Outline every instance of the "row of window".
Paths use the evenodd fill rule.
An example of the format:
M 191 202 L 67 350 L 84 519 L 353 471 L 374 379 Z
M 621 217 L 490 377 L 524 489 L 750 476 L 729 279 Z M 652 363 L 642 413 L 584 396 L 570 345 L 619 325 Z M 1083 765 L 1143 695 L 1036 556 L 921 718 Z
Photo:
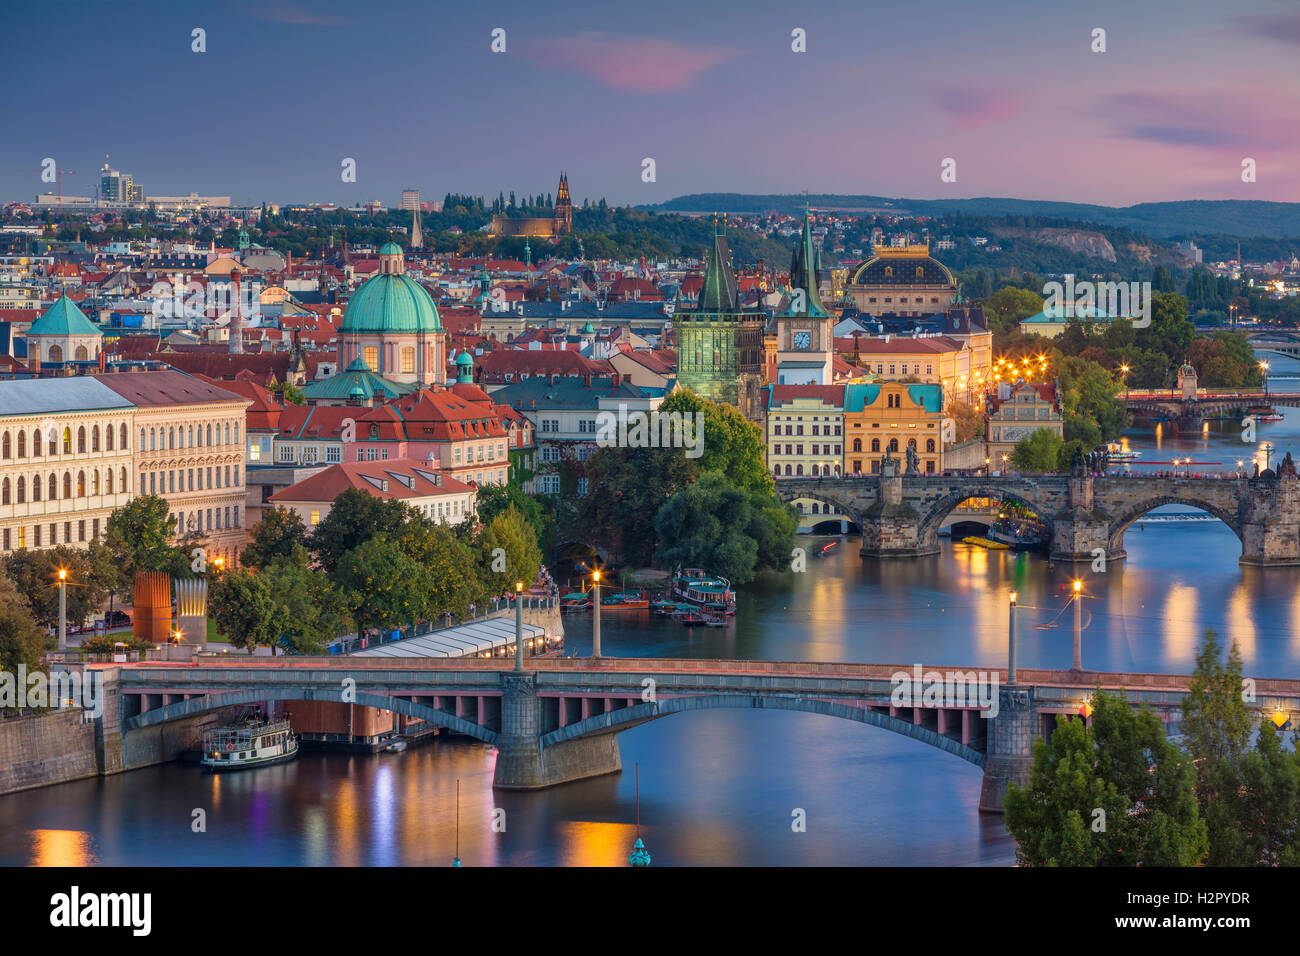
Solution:
M 816 436 L 820 434 L 829 435 L 841 435 L 841 424 L 820 426 L 814 423 L 811 427 L 811 435 Z M 793 426 L 786 424 L 781 432 L 782 425 L 773 426 L 775 435 L 791 435 L 804 436 L 804 428 L 802 424 Z M 821 431 L 824 426 L 825 431 Z
M 821 455 L 841 455 L 841 448 L 840 444 L 812 444 L 810 454 L 814 456 Z M 783 445 L 773 444 L 772 449 L 772 455 L 782 455 L 782 446 L 786 455 L 804 455 L 804 444 L 787 444 Z
M 229 506 L 224 508 L 198 509 L 188 513 L 180 509 L 172 515 L 176 534 L 201 534 L 209 531 L 240 528 L 240 506 Z
M 29 488 L 31 502 L 41 502 L 43 488 L 48 501 L 101 495 L 101 482 L 99 469 L 91 469 L 88 484 L 87 471 L 81 470 L 74 477 L 70 471 L 63 472 L 61 484 L 62 493 L 60 497 L 60 480 L 53 472 L 44 479 L 38 474 L 31 476 L 30 485 L 26 476 L 18 476 L 16 480 L 6 477 L 0 483 L 0 504 L 27 504 Z M 115 486 L 113 468 L 105 468 L 103 475 L 103 494 L 125 493 L 129 487 L 126 467 L 121 467 Z
M 823 476 L 828 477 L 840 475 L 840 466 L 836 464 L 827 464 L 823 465 L 813 464 L 807 473 L 814 477 Z M 783 465 L 778 464 L 773 466 L 773 473 L 775 477 L 788 476 L 801 476 L 805 474 L 803 464 L 792 465 L 788 464 Z
M 74 436 L 70 427 L 64 427 L 61 437 L 56 429 L 51 427 L 43 437 L 40 428 L 33 428 L 30 433 L 31 457 L 74 453 Z M 0 460 L 28 458 L 29 436 L 28 430 L 19 428 L 14 438 L 7 429 L 0 437 Z M 75 436 L 76 453 L 97 452 L 101 450 L 101 432 L 99 424 L 95 424 L 87 431 L 86 426 L 79 426 Z M 114 426 L 107 423 L 103 429 L 104 451 L 115 451 Z M 117 450 L 127 450 L 127 425 L 122 423 L 118 432 Z
M 181 470 L 158 471 L 139 474 L 140 494 L 163 494 L 239 486 L 239 466 L 225 465 L 223 471 L 223 466 Z
M 932 459 L 926 459 L 923 464 L 923 470 L 925 474 L 934 474 L 936 471 L 936 462 Z M 851 461 L 852 467 L 852 473 L 857 476 L 862 474 L 862 462 L 858 460 Z M 870 461 L 870 474 L 878 474 L 880 471 L 880 459 L 874 459 Z
M 141 428 L 139 434 L 139 450 L 170 450 L 178 448 L 239 444 L 239 423 L 225 422 L 223 439 L 223 423 L 213 424 L 195 426 L 187 426 L 169 427 L 164 434 L 162 427 L 145 429 Z
M 900 367 L 893 362 L 888 365 L 888 374 L 892 376 L 900 374 L 905 375 L 909 374 L 907 362 L 901 364 L 901 372 L 895 370 Z M 911 374 L 919 375 L 921 372 L 921 364 L 913 364 L 911 367 Z M 877 363 L 876 368 L 876 374 L 885 374 L 885 363 Z M 925 374 L 928 376 L 933 375 L 933 364 L 925 364 Z
M 59 540 L 59 524 L 52 522 L 45 526 L 37 524 L 32 527 L 32 547 L 39 548 L 45 546 L 46 541 L 51 546 L 62 543 L 87 542 L 87 520 L 82 519 L 76 522 L 75 529 L 72 521 L 62 522 L 63 538 Z M 0 535 L 0 551 L 28 548 L 27 526 L 19 526 L 15 528 L 5 528 Z M 91 540 L 100 538 L 100 519 L 92 519 L 89 529 Z M 48 529 L 48 537 L 42 533 Z
M 558 474 L 539 475 L 535 480 L 534 485 L 536 493 L 545 494 L 557 494 L 561 491 L 560 478 Z M 576 492 L 580 495 L 587 495 L 588 479 L 583 477 L 578 479 Z

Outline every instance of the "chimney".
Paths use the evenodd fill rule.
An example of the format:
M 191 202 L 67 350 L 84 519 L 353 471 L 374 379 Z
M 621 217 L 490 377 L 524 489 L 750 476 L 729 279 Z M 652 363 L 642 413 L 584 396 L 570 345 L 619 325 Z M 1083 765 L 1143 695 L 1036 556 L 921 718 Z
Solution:
M 231 316 L 229 324 L 229 353 L 238 354 L 243 354 L 242 329 L 242 310 L 240 306 L 240 300 L 241 296 L 239 279 L 240 273 L 238 269 L 231 269 L 231 287 L 230 300 Z

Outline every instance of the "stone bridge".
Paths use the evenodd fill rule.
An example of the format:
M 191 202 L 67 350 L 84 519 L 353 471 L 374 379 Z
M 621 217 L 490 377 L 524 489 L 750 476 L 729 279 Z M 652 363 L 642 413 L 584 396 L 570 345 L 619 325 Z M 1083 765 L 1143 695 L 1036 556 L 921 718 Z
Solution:
M 1260 478 L 1182 478 L 1095 476 L 1078 472 L 1068 475 L 956 476 L 902 475 L 897 460 L 885 460 L 879 476 L 777 478 L 776 491 L 783 500 L 814 499 L 833 505 L 862 529 L 862 555 L 880 558 L 917 557 L 939 552 L 938 531 L 946 515 L 967 498 L 998 498 L 1022 503 L 1042 518 L 1050 530 L 1052 560 L 1072 562 L 1092 561 L 1103 552 L 1110 561 L 1125 558 L 1124 533 L 1140 516 L 1162 505 L 1179 504 L 1203 510 L 1223 521 L 1241 540 L 1241 564 L 1262 567 L 1300 565 L 1300 482 L 1293 474 L 1265 471 Z
M 1124 695 L 1135 706 L 1148 705 L 1167 722 L 1177 720 L 1189 678 L 1171 675 L 1019 670 L 1016 685 L 1005 685 L 1001 671 L 868 664 L 670 659 L 532 659 L 524 671 L 501 670 L 500 662 L 489 660 L 350 659 L 336 657 L 102 666 L 107 694 L 99 731 L 108 749 L 122 750 L 129 739 L 235 704 L 301 700 L 352 702 L 417 717 L 497 747 L 494 785 L 506 789 L 535 789 L 621 770 L 618 732 L 669 715 L 719 708 L 801 711 L 854 721 L 915 739 L 982 768 L 981 810 L 999 811 L 1008 780 L 1026 780 L 1034 737 L 1050 734 L 1058 714 L 1076 715 L 1096 686 Z M 1254 707 L 1263 713 L 1300 713 L 1300 680 L 1260 679 Z M 951 679 L 985 687 L 983 698 L 967 683 L 966 692 L 926 697 L 899 690 L 899 674 L 926 682 Z

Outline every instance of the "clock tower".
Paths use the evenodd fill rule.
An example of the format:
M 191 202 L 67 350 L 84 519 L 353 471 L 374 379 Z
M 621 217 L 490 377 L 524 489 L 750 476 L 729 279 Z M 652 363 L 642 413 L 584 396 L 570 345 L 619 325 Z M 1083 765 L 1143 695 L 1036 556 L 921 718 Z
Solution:
M 833 316 L 821 303 L 819 294 L 820 272 L 820 255 L 813 242 L 810 215 L 806 212 L 800 243 L 794 251 L 791 266 L 789 304 L 775 319 L 777 327 L 777 384 L 833 384 Z

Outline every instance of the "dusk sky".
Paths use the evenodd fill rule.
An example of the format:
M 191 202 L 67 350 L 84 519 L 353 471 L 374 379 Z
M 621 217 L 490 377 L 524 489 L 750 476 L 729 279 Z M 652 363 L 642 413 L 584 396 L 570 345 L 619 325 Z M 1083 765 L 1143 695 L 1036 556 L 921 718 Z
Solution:
M 11 2 L 0 35 L 7 90 L 0 100 L 0 199 L 34 200 L 45 156 L 71 171 L 63 192 L 90 196 L 105 155 L 152 194 L 231 195 L 237 203 L 381 200 L 393 207 L 403 187 L 418 187 L 427 200 L 455 191 L 479 194 L 553 192 L 561 169 L 567 170 L 576 201 L 604 196 L 612 203 L 648 203 L 692 192 L 836 192 L 924 198 L 1000 196 L 1124 205 L 1146 201 L 1239 198 L 1300 201 L 1300 4 L 1292 0 L 1102 0 L 1085 5 L 1044 2 L 754 2 L 379 2 L 284 0 L 221 3 Z M 940 161 L 957 159 L 957 182 L 940 183 Z M 1258 182 L 1241 182 L 1242 158 L 1258 161 Z M 343 157 L 357 160 L 357 183 L 339 179 Z M 190 52 L 194 27 L 206 29 L 207 53 Z M 491 53 L 491 30 L 505 28 L 507 52 Z M 657 182 L 641 182 L 642 158 L 656 159 Z M 1094 27 L 1105 28 L 1107 53 L 1089 50 Z M 807 31 L 807 53 L 791 52 L 792 29 Z

